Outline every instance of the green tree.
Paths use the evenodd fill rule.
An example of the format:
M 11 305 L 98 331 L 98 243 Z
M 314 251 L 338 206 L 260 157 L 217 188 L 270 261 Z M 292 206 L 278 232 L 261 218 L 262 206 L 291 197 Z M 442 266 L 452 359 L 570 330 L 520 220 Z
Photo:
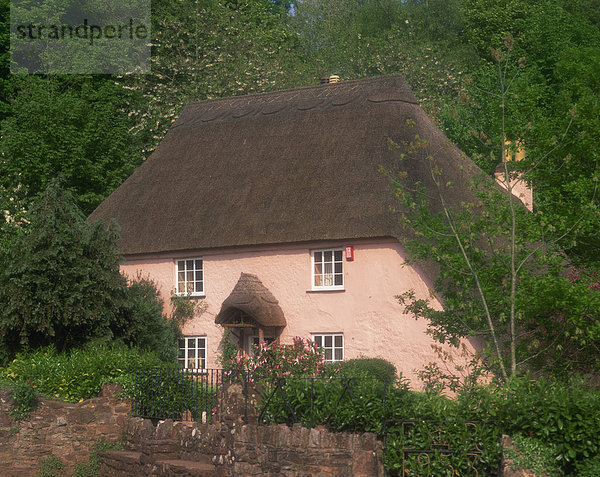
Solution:
M 127 108 L 127 99 L 122 89 L 110 77 L 74 76 L 36 76 L 12 75 L 16 90 L 11 102 L 13 114 L 2 122 L 2 136 L 0 140 L 0 190 L 10 203 L 6 205 L 11 216 L 18 217 L 45 188 L 52 178 L 62 174 L 64 187 L 72 192 L 77 203 L 87 215 L 141 163 L 141 147 L 131 130 L 134 124 Z
M 488 346 L 482 356 L 485 364 L 504 380 L 528 369 L 568 372 L 575 370 L 597 371 L 598 362 L 595 358 L 600 342 L 599 286 L 592 281 L 569 278 L 566 273 L 567 263 L 558 245 L 568 238 L 577 237 L 585 228 L 586 218 L 583 210 L 581 215 L 557 222 L 548 222 L 543 212 L 529 213 L 512 193 L 516 174 L 509 159 L 510 148 L 503 139 L 497 145 L 503 179 L 509 193 L 502 190 L 485 174 L 472 184 L 456 184 L 443 181 L 444 171 L 437 158 L 429 153 L 427 141 L 416 137 L 411 143 L 398 145 L 404 161 L 420 161 L 429 165 L 431 183 L 427 191 L 420 185 L 410 184 L 409 178 L 398 182 L 399 194 L 408 212 L 404 218 L 406 226 L 416 235 L 405 244 L 415 260 L 432 260 L 440 266 L 435 288 L 445 308 L 441 311 L 431 308 L 429 300 L 417 299 L 411 291 L 400 297 L 409 312 L 428 319 L 430 333 L 439 341 L 458 345 L 459 339 L 474 336 L 484 338 Z M 510 67 L 509 54 L 512 41 L 508 37 L 506 52 L 496 51 L 498 88 L 495 94 L 500 105 L 499 124 L 501 138 L 508 137 L 506 116 L 511 88 L 515 87 L 518 70 Z M 450 204 L 448 198 L 454 188 L 470 191 L 460 204 Z M 592 192 L 586 200 L 595 200 Z M 477 173 L 471 169 L 466 176 Z
M 593 204 L 588 200 L 596 188 L 599 175 L 600 153 L 600 105 L 597 99 L 600 94 L 600 27 L 593 14 L 584 9 L 595 2 L 568 2 L 560 0 L 538 0 L 528 3 L 491 0 L 467 0 L 461 5 L 465 27 L 461 37 L 477 51 L 481 59 L 479 66 L 469 74 L 470 84 L 465 87 L 463 104 L 454 104 L 444 112 L 443 121 L 448 135 L 454 141 L 485 170 L 491 173 L 502 160 L 494 146 L 501 142 L 503 132 L 509 140 L 519 140 L 525 152 L 525 160 L 519 166 L 533 186 L 536 209 L 545 214 L 547 222 L 564 223 L 573 215 L 586 217 L 580 224 L 586 231 L 561 241 L 561 247 L 569 253 L 570 259 L 582 265 L 598 269 L 598 251 L 600 247 L 596 232 L 599 219 L 597 199 Z M 513 57 L 523 59 L 513 88 L 506 103 L 504 132 L 497 118 L 500 107 L 500 97 L 487 94 L 497 80 L 496 63 L 490 50 L 500 48 L 509 32 L 512 37 Z M 562 137 L 568 124 L 569 135 Z
M 102 224 L 88 224 L 69 193 L 60 188 L 55 179 L 49 184 L 41 198 L 33 205 L 29 215 L 29 222 L 23 234 L 6 250 L 0 256 L 0 341 L 6 353 L 10 354 L 24 347 L 37 347 L 54 343 L 59 351 L 81 345 L 94 338 L 112 338 L 114 324 L 118 317 L 118 311 L 125 298 L 125 280 L 119 272 L 120 255 L 116 245 L 117 232 L 114 225 L 107 228 Z
M 123 87 L 141 93 L 141 100 L 131 103 L 132 118 L 136 121 L 136 128 L 143 140 L 145 155 L 151 153 L 186 104 L 194 101 L 280 89 L 306 83 L 306 66 L 297 46 L 297 37 L 284 23 L 282 14 L 269 1 L 230 1 L 204 0 L 183 3 L 170 0 L 153 1 L 153 49 L 151 74 L 140 76 L 125 76 L 120 79 Z

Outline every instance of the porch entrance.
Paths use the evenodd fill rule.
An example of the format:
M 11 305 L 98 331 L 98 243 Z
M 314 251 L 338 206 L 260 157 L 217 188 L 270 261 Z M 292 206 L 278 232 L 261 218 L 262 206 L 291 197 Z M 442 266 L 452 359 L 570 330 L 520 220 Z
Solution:
M 263 342 L 270 342 L 278 340 L 287 323 L 277 300 L 273 295 L 262 283 L 256 275 L 242 273 L 237 283 L 228 298 L 223 302 L 221 310 L 215 318 L 215 323 L 221 325 L 226 329 L 231 330 L 231 337 L 239 346 L 241 354 L 248 356 L 253 354 L 254 345 Z

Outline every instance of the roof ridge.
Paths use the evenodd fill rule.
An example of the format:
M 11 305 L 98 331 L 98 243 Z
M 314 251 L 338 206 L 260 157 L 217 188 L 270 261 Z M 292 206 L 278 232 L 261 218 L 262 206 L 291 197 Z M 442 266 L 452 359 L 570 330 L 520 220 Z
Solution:
M 341 80 L 336 83 L 315 84 L 302 86 L 293 87 L 282 89 L 252 93 L 236 96 L 227 96 L 187 102 L 186 107 L 199 104 L 222 102 L 236 100 L 240 100 L 246 98 L 254 98 L 291 92 L 297 92 L 330 87 L 340 89 L 348 85 L 359 83 L 367 83 L 387 80 L 395 78 L 403 81 L 408 86 L 404 77 L 398 74 L 383 75 L 357 78 L 346 80 Z
M 399 75 L 384 75 L 386 76 L 368 77 L 336 83 L 321 84 L 255 94 L 212 99 L 188 103 L 177 120 L 172 124 L 171 129 L 204 123 L 228 121 L 260 115 L 271 116 L 280 114 L 301 113 L 307 111 L 322 111 L 359 102 L 402 102 L 415 105 L 419 104 L 406 81 Z

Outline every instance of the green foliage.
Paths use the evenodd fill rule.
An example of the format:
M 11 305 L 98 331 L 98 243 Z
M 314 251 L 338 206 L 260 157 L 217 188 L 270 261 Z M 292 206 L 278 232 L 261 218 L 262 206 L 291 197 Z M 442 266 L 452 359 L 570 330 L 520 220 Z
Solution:
M 364 431 L 381 433 L 384 420 L 392 416 L 394 403 L 404 403 L 408 401 L 407 385 L 403 383 L 397 387 L 375 378 L 362 377 L 344 378 L 336 375 L 331 377 L 305 378 L 289 377 L 262 381 L 264 397 L 263 402 L 269 402 L 262 419 L 268 422 L 299 422 L 308 427 L 323 425 L 334 431 Z
M 238 355 L 239 347 L 232 341 L 231 336 L 231 329 L 227 329 L 223 335 L 220 343 L 220 347 L 221 351 L 217 359 L 218 364 L 225 370 L 233 370 L 236 357 Z
M 172 294 L 171 298 L 172 310 L 170 317 L 170 321 L 174 322 L 181 330 L 185 323 L 194 317 L 203 313 L 206 309 L 207 305 L 203 300 L 199 300 L 195 297 L 184 295 L 178 295 Z
M 50 454 L 49 456 L 45 458 L 41 461 L 41 465 L 38 473 L 35 477 L 60 477 L 64 475 L 63 472 L 65 466 L 61 459 L 54 454 Z
M 52 181 L 29 215 L 29 224 L 6 250 L 0 252 L 0 305 L 0 340 L 4 363 L 25 346 L 31 349 L 52 344 L 60 351 L 82 346 L 94 339 L 119 339 L 129 345 L 156 351 L 163 360 L 175 359 L 177 350 L 178 320 L 167 320 L 163 313 L 163 303 L 152 280 L 140 277 L 128 283 L 119 271 L 121 257 L 116 244 L 118 234 L 115 225 L 89 224 L 74 202 L 72 196 L 61 188 L 57 181 Z
M 600 475 L 600 453 L 592 458 L 583 460 L 576 464 L 576 471 L 575 475 L 579 477 L 595 477 Z
M 102 451 L 111 450 L 123 450 L 124 448 L 120 442 L 113 442 L 101 440 L 94 444 L 93 450 L 90 455 L 88 463 L 80 463 L 76 464 L 73 475 L 72 477 L 98 477 L 99 467 L 98 453 Z
M 307 65 L 297 47 L 297 36 L 289 30 L 283 17 L 269 1 L 243 0 L 232 2 L 205 0 L 197 2 L 178 2 L 162 0 L 152 4 L 152 26 L 153 40 L 152 73 L 142 76 L 127 76 L 120 78 L 120 82 L 127 90 L 132 89 L 141 95 L 141 100 L 131 106 L 132 116 L 137 123 L 136 130 L 143 139 L 146 154 L 152 152 L 171 124 L 180 113 L 183 106 L 189 102 L 226 96 L 233 96 L 295 86 L 304 78 Z
M 0 342 L 10 352 L 15 352 L 25 346 L 36 347 L 54 343 L 59 350 L 68 349 L 99 337 L 112 337 L 113 332 L 111 328 L 117 317 L 117 311 L 124 298 L 125 282 L 119 271 L 120 255 L 116 245 L 117 233 L 114 226 L 107 228 L 101 224 L 88 224 L 69 193 L 61 189 L 57 181 L 53 181 L 40 199 L 32 208 L 29 217 L 30 222 L 25 231 L 0 258 Z
M 118 86 L 111 77 L 74 75 L 58 76 L 12 75 L 11 80 L 11 114 L 1 124 L 0 152 L 3 158 L 0 164 L 0 190 L 12 200 L 6 205 L 12 217 L 19 220 L 22 211 L 30 208 L 32 202 L 42 194 L 52 179 L 60 175 L 64 178 L 64 187 L 72 193 L 78 205 L 87 215 L 141 163 L 141 146 L 130 130 L 135 125 L 128 113 L 128 105 L 130 93 Z
M 536 380 L 525 378 L 513 378 L 507 384 L 487 387 L 474 387 L 459 396 L 458 404 L 463 414 L 495 421 L 501 432 L 510 435 L 520 434 L 539 440 L 552 447 L 555 461 L 567 475 L 578 475 L 573 473 L 578 463 L 596 457 L 600 452 L 600 393 L 579 379 L 573 378 L 567 381 L 540 378 Z
M 37 404 L 37 395 L 31 380 L 27 382 L 18 382 L 13 385 L 12 396 L 13 402 L 13 406 L 9 414 L 16 420 L 26 419 Z
M 576 241 L 585 228 L 584 216 L 570 217 L 566 220 L 550 220 L 542 210 L 530 214 L 514 196 L 502 190 L 488 177 L 479 173 L 466 161 L 458 167 L 466 172 L 459 182 L 448 181 L 442 158 L 430 155 L 428 141 L 417 136 L 412 140 L 391 146 L 400 150 L 400 157 L 405 165 L 417 161 L 429 165 L 428 186 L 413 183 L 413 177 L 398 176 L 398 196 L 406 213 L 401 219 L 412 236 L 404 242 L 411 256 L 409 261 L 429 261 L 439 264 L 439 272 L 435 282 L 435 290 L 444 303 L 443 311 L 430 306 L 429 300 L 416 298 L 410 290 L 398 298 L 415 318 L 426 318 L 429 323 L 429 332 L 437 341 L 457 346 L 462 338 L 477 336 L 485 339 L 488 346 L 481 356 L 487 368 L 505 379 L 525 369 L 563 372 L 596 370 L 598 363 L 593 352 L 600 323 L 597 312 L 600 296 L 595 289 L 567 279 L 565 257 L 557 245 L 567 239 Z M 498 155 L 489 163 L 494 169 L 498 160 L 513 152 L 503 138 L 521 138 L 510 125 L 523 119 L 509 110 L 513 104 L 516 110 L 531 111 L 532 95 L 513 94 L 512 90 L 519 89 L 521 62 L 515 65 L 510 59 L 513 52 L 513 40 L 510 36 L 505 39 L 506 50 L 493 52 L 497 67 L 498 92 L 486 90 L 496 105 L 498 127 L 496 137 L 480 136 L 493 144 L 496 140 Z M 502 168 L 503 181 L 514 180 L 521 168 L 504 161 Z M 451 201 L 457 190 L 466 191 L 461 201 Z M 567 356 L 567 365 L 557 357 Z
M 133 384 L 133 390 L 131 396 L 134 402 L 133 411 L 136 415 L 148 418 L 171 419 L 180 420 L 186 411 L 190 411 L 192 419 L 198 421 L 210 421 L 217 405 L 215 391 L 207 376 L 190 374 L 173 365 L 172 367 L 150 368 L 145 367 L 136 369 L 132 374 Z
M 513 435 L 512 440 L 514 448 L 505 449 L 505 456 L 512 461 L 511 469 L 526 469 L 533 472 L 537 475 L 556 476 L 561 475 L 556 463 L 555 458 L 556 452 L 553 446 L 545 444 L 543 441 L 519 435 Z
M 439 456 L 432 458 L 432 466 L 426 472 L 416 454 L 403 455 L 403 449 L 430 449 L 445 446 L 454 450 L 464 451 L 482 449 L 484 453 L 478 459 L 476 467 L 480 475 L 491 475 L 497 467 L 499 456 L 497 428 L 489 423 L 467 424 L 471 416 L 462 414 L 460 408 L 454 400 L 432 393 L 426 394 L 409 391 L 405 382 L 390 385 L 378 379 L 361 377 L 347 378 L 337 376 L 326 378 L 284 378 L 263 382 L 264 397 L 262 402 L 269 402 L 261 417 L 267 422 L 299 422 L 308 427 L 322 425 L 334 431 L 369 432 L 382 433 L 385 425 L 386 445 L 384 452 L 384 462 L 387 471 L 399 474 L 407 468 L 417 475 L 435 475 L 436 470 L 447 469 L 448 457 Z M 453 466 L 468 476 L 473 464 L 472 457 L 459 453 L 449 459 Z
M 177 339 L 180 333 L 178 320 L 168 319 L 164 316 L 163 302 L 155 282 L 148 278 L 138 276 L 135 280 L 129 281 L 125 291 L 126 296 L 119 310 L 118 317 L 113 327 L 113 333 L 126 344 L 144 349 L 155 351 L 162 361 L 175 361 L 177 354 Z
M 125 393 L 132 393 L 132 383 L 128 372 L 135 366 L 155 366 L 161 363 L 155 353 L 143 352 L 123 345 L 100 343 L 93 343 L 82 349 L 75 349 L 65 353 L 57 353 L 53 346 L 32 351 L 19 353 L 11 363 L 0 371 L 0 379 L 18 383 L 30 382 L 35 391 L 53 398 L 57 398 L 69 401 L 79 401 L 97 396 L 104 382 L 117 382 L 126 386 Z
M 375 378 L 381 381 L 385 381 L 391 384 L 395 382 L 397 378 L 397 373 L 396 368 L 393 364 L 386 360 L 381 358 L 358 358 L 345 361 L 340 364 L 340 374 L 346 376 L 366 376 Z

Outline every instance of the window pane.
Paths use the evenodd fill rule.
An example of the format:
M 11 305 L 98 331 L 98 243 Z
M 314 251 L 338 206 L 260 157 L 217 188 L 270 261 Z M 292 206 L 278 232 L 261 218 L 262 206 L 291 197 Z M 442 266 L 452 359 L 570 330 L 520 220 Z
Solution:
M 202 292 L 203 290 L 203 286 L 202 282 L 196 282 L 195 287 L 195 291 L 198 292 Z
M 335 263 L 334 271 L 338 274 L 342 273 L 342 264 L 341 262 L 339 263 Z
M 335 284 L 336 286 L 340 286 L 343 285 L 343 276 L 341 275 L 335 275 Z
M 327 262 L 331 262 L 332 260 L 332 251 L 325 251 L 324 254 L 324 261 Z
M 180 339 L 179 338 L 178 343 L 179 348 L 185 348 L 185 339 Z
M 314 337 L 314 341 L 317 345 L 317 346 L 321 347 L 322 345 L 322 336 L 318 335 Z
M 341 361 L 343 358 L 343 350 L 341 349 L 335 349 L 335 360 L 337 361 Z
M 340 348 L 343 346 L 343 339 L 342 335 L 336 335 L 335 338 L 335 347 Z
M 179 270 L 183 271 L 185 268 L 185 262 L 182 260 L 181 260 L 177 262 L 178 271 Z
M 334 255 L 335 261 L 342 261 L 342 251 L 340 250 L 336 250 L 338 251 L 334 251 Z
M 194 277 L 194 272 L 190 270 L 188 272 L 187 270 L 186 277 L 187 281 L 193 281 Z
M 324 336 L 324 338 L 325 343 L 324 345 L 327 349 L 328 348 L 332 347 L 332 337 L 331 335 L 328 335 Z
M 322 252 L 314 252 L 314 261 L 317 262 L 321 262 L 322 260 Z
M 188 358 L 192 358 L 196 357 L 196 350 L 195 348 L 191 348 L 189 349 L 188 350 Z
M 186 260 L 186 266 L 187 270 L 193 270 L 193 265 L 194 261 L 192 260 Z
M 185 273 L 184 271 L 180 271 L 179 273 L 178 271 L 178 280 L 180 281 L 184 281 L 185 279 Z
M 324 355 L 325 360 L 328 361 L 332 361 L 332 350 L 330 349 L 325 348 Z
M 202 260 L 195 260 L 195 266 L 196 270 L 201 270 L 202 268 Z

